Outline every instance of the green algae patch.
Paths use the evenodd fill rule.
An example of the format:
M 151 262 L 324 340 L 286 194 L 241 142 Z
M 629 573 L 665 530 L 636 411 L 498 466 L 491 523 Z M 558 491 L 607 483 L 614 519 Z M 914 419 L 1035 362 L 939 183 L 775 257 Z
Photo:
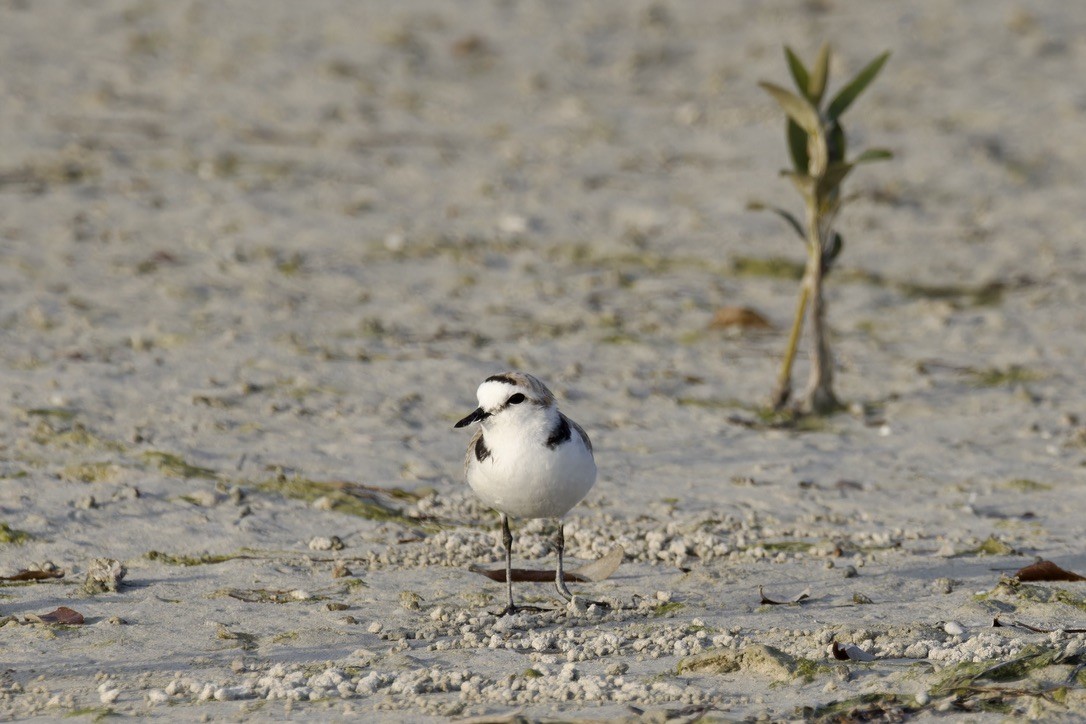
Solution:
M 1011 365 L 1005 368 L 989 368 L 969 371 L 970 381 L 973 386 L 990 388 L 997 387 L 1009 387 L 1021 385 L 1043 379 L 1043 375 L 1019 365 Z
M 974 286 L 968 285 L 935 285 L 912 282 L 898 282 L 897 286 L 906 296 L 916 299 L 942 300 L 974 307 L 995 306 L 1002 302 L 1007 285 L 998 281 Z
M 118 715 L 114 709 L 107 707 L 84 707 L 70 710 L 63 715 L 64 718 L 71 718 L 88 717 L 91 722 L 99 722 L 109 717 Z
M 1038 482 L 1031 479 L 1019 478 L 1007 482 L 1000 487 L 1025 493 L 1042 492 L 1053 490 L 1052 484 Z
M 408 491 L 394 490 L 387 491 L 340 481 L 317 481 L 298 476 L 280 476 L 254 485 L 255 489 L 266 492 L 271 492 L 312 504 L 319 501 L 322 508 L 375 521 L 399 523 L 406 526 L 426 529 L 437 529 L 435 522 L 406 515 L 402 509 L 383 501 L 382 497 L 408 498 L 412 496 Z
M 677 674 L 690 673 L 727 674 L 741 671 L 756 674 L 775 681 L 783 681 L 797 679 L 810 683 L 817 675 L 831 671 L 829 666 L 801 657 L 795 657 L 771 646 L 759 644 L 753 644 L 738 650 L 724 648 L 707 651 L 681 659 L 677 667 Z
M 74 482 L 90 483 L 109 482 L 115 480 L 120 470 L 115 464 L 108 462 L 88 462 L 69 465 L 62 469 L 60 474 L 63 479 Z
M 797 710 L 797 716 L 808 722 L 853 722 L 876 721 L 900 721 L 907 715 L 921 710 L 914 697 L 893 693 L 873 692 L 845 700 L 833 702 L 816 707 L 804 707 Z
M 653 608 L 652 613 L 653 617 L 662 617 L 667 616 L 680 610 L 685 607 L 685 603 L 674 601 L 662 603 Z
M 806 553 L 811 551 L 816 546 L 813 543 L 804 541 L 791 540 L 793 541 L 769 541 L 758 544 L 766 551 L 772 553 L 784 552 L 785 553 Z
M 170 554 L 153 550 L 144 554 L 145 558 L 151 561 L 162 563 L 167 565 L 186 566 L 211 565 L 249 556 L 240 553 L 232 554 L 218 554 L 202 553 L 198 555 L 192 555 Z
M 1013 555 L 1017 552 L 1013 547 L 993 535 L 991 535 L 975 547 L 960 554 L 960 556 L 975 555 L 983 555 L 1004 556 Z
M 781 257 L 757 257 L 737 256 L 732 259 L 732 270 L 736 275 L 777 279 L 798 280 L 803 278 L 805 267 L 803 263 Z
M 0 522 L 0 543 L 4 543 L 17 545 L 21 545 L 33 539 L 33 537 L 30 533 L 12 528 L 6 523 Z
M 218 474 L 215 470 L 190 464 L 175 454 L 159 451 L 147 451 L 140 456 L 144 461 L 154 466 L 167 475 L 186 479 L 195 477 L 204 478 L 217 478 Z
M 66 422 L 73 421 L 77 414 L 77 411 L 71 408 L 53 407 L 47 408 L 35 408 L 24 411 L 26 415 L 32 417 L 48 418 Z
M 974 692 L 983 682 L 1004 682 L 1019 681 L 1051 666 L 1067 663 L 1081 663 L 1076 656 L 1067 660 L 1059 649 L 1036 645 L 1026 646 L 1016 657 L 1003 661 L 963 662 L 945 669 L 929 693 L 934 698 L 950 695 L 964 696 Z
M 37 423 L 32 430 L 30 437 L 36 444 L 65 449 L 88 449 L 121 452 L 126 448 L 121 442 L 104 438 L 78 422 L 71 422 L 66 418 L 58 416 L 39 417 Z
M 254 634 L 238 631 L 232 631 L 221 625 L 217 629 L 217 638 L 221 640 L 235 642 L 232 647 L 236 647 L 246 651 L 258 648 L 258 637 Z

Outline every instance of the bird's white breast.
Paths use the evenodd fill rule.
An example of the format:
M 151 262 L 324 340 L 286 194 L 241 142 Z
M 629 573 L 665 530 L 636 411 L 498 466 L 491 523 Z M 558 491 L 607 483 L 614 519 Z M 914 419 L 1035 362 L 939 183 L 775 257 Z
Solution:
M 507 425 L 484 431 L 484 442 L 490 454 L 481 462 L 469 451 L 467 478 L 470 486 L 483 502 L 500 511 L 517 518 L 561 517 L 583 499 L 595 482 L 597 469 L 592 454 L 577 431 L 572 429 L 570 439 L 550 449 L 545 443 L 546 437 L 539 431 L 516 430 Z

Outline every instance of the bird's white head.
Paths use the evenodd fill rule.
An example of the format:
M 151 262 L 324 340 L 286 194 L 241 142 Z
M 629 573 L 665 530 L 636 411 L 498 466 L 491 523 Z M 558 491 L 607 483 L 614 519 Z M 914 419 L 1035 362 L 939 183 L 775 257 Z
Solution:
M 541 381 L 529 374 L 518 372 L 506 372 L 488 377 L 478 388 L 477 395 L 479 407 L 454 425 L 458 428 L 477 422 L 481 423 L 486 427 L 502 422 L 512 422 L 536 416 L 545 418 L 556 406 L 554 395 Z

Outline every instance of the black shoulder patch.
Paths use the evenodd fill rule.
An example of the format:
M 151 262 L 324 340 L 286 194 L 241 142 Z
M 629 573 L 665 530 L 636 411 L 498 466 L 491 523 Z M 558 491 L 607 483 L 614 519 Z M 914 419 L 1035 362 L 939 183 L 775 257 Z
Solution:
M 517 381 L 510 376 L 505 374 L 497 374 L 486 378 L 485 382 L 499 382 L 511 385 L 518 385 Z
M 546 446 L 551 449 L 571 439 L 571 428 L 568 420 L 563 414 L 559 413 L 559 423 L 549 436 L 546 442 Z
M 483 436 L 481 434 L 474 445 L 474 453 L 477 461 L 482 462 L 490 456 L 490 450 L 486 447 Z

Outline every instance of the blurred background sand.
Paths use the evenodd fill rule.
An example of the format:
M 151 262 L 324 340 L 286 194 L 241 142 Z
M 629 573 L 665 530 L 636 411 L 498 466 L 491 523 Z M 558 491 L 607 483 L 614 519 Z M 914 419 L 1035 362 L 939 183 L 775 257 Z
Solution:
M 465 577 L 463 565 L 498 559 L 492 520 L 465 496 L 460 467 L 466 437 L 451 430 L 483 376 L 512 367 L 543 377 L 596 443 L 601 476 L 596 492 L 571 518 L 572 554 L 590 559 L 619 541 L 629 552 L 628 571 L 595 592 L 623 601 L 664 590 L 667 617 L 625 613 L 603 623 L 543 622 L 588 637 L 638 625 L 681 638 L 696 618 L 735 648 L 758 642 L 824 660 L 826 626 L 887 658 L 935 635 L 952 662 L 1013 656 L 1027 638 L 965 651 L 936 625 L 953 618 L 986 627 L 994 609 L 972 597 L 1038 554 L 1080 571 L 1086 400 L 1081 385 L 1086 267 L 1081 198 L 1086 179 L 1086 5 L 1012 2 L 364 3 L 0 2 L 0 291 L 0 521 L 30 539 L 0 545 L 3 574 L 51 560 L 78 584 L 94 556 L 125 561 L 131 587 L 87 599 L 63 582 L 3 588 L 4 716 L 48 715 L 89 706 L 186 718 L 152 705 L 180 671 L 223 688 L 274 662 L 388 672 L 476 670 L 488 694 L 353 692 L 344 705 L 381 716 L 510 713 L 616 716 L 628 713 L 608 666 L 627 661 L 629 682 L 654 682 L 692 647 L 661 644 L 659 657 L 639 663 L 629 647 L 585 659 L 605 694 L 574 693 L 572 702 L 501 694 L 508 667 L 562 667 L 543 659 L 509 661 L 442 628 L 432 635 L 458 642 L 447 656 L 367 628 L 376 619 L 413 632 L 435 607 L 472 612 L 497 585 Z M 841 395 L 854 409 L 804 433 L 742 427 L 769 395 L 798 288 L 782 258 L 801 262 L 801 247 L 777 218 L 746 209 L 753 199 L 794 207 L 779 113 L 756 81 L 787 82 L 783 43 L 810 59 L 824 39 L 836 46 L 832 77 L 839 82 L 886 48 L 894 56 L 848 117 L 855 145 L 892 148 L 896 159 L 856 171 L 840 225 L 847 246 L 827 286 Z M 652 706 L 712 705 L 734 716 L 788 717 L 806 703 L 919 688 L 884 670 L 875 679 L 774 689 L 755 674 L 682 678 L 677 693 L 645 688 Z M 423 495 L 407 512 L 437 510 L 450 518 L 439 535 L 346 513 L 305 481 L 341 481 Z M 785 612 L 757 607 L 757 584 L 819 588 L 816 603 Z M 751 306 L 775 327 L 762 333 L 710 328 L 716 310 Z M 82 611 L 90 625 L 56 634 L 21 622 L 63 604 Z M 186 568 L 146 556 L 151 550 L 181 557 L 259 551 L 262 558 Z M 222 594 L 236 589 L 325 592 L 278 607 Z M 177 693 L 166 696 L 215 718 L 253 711 Z M 332 557 L 346 557 L 367 587 L 333 588 Z M 546 556 L 543 527 L 522 531 L 525 557 Z M 1007 560 L 965 554 L 993 535 Z M 99 671 L 124 681 L 121 695 L 102 698 Z M 309 542 L 337 535 L 344 551 L 313 554 Z M 1032 612 L 1063 627 L 1076 608 Z M 422 613 L 402 604 L 404 590 L 423 595 Z M 864 575 L 845 581 L 839 568 L 856 562 Z M 856 592 L 882 604 L 856 609 Z

